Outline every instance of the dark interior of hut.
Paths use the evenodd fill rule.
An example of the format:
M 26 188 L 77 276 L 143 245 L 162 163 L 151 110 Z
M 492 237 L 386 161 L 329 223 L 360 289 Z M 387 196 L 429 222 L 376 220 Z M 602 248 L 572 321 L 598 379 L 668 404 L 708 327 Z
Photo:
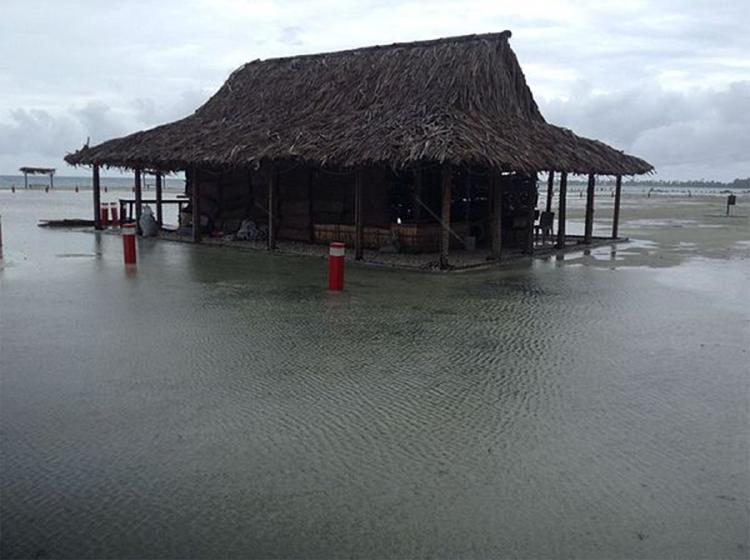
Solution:
M 276 238 L 322 244 L 337 241 L 353 244 L 355 233 L 355 200 L 354 177 L 352 171 L 324 169 L 298 165 L 285 169 L 236 170 L 230 172 L 200 168 L 186 175 L 186 194 L 191 197 L 193 187 L 197 182 L 200 201 L 201 229 L 205 235 L 222 236 L 250 228 L 254 239 L 264 239 L 268 234 L 270 172 L 277 174 L 273 199 L 274 229 Z M 362 218 L 364 248 L 396 252 L 433 252 L 439 250 L 441 230 L 441 171 L 439 166 L 425 166 L 418 171 L 411 170 L 395 171 L 386 167 L 362 168 L 363 194 Z M 458 167 L 453 171 L 451 195 L 451 246 L 462 249 L 489 246 L 491 242 L 493 197 L 490 172 L 478 168 Z M 524 249 L 529 241 L 534 222 L 537 199 L 537 179 L 535 174 L 507 173 L 497 177 L 501 184 L 503 247 Z M 188 233 L 192 228 L 192 207 L 187 205 L 180 214 L 180 226 Z

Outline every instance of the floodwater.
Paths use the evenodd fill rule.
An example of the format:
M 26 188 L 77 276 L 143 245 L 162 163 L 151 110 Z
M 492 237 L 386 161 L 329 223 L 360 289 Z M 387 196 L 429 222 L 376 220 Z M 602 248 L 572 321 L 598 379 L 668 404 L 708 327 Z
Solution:
M 747 198 L 740 200 L 733 218 L 722 218 L 721 201 L 627 200 L 623 208 L 623 233 L 637 239 L 630 243 L 484 272 L 438 275 L 349 266 L 346 293 L 325 292 L 325 261 L 141 239 L 137 271 L 123 269 L 119 236 L 36 228 L 38 217 L 88 217 L 89 197 L 68 192 L 0 192 L 5 260 L 0 272 L 0 551 L 3 557 L 71 558 L 302 557 L 417 558 L 748 558 L 750 447 L 748 427 L 750 231 Z

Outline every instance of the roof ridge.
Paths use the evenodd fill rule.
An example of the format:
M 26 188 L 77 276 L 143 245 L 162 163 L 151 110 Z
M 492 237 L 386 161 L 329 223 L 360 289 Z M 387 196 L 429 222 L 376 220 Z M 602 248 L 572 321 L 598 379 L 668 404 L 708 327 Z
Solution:
M 422 48 L 447 43 L 459 43 L 489 39 L 508 40 L 512 35 L 511 30 L 505 30 L 501 32 L 491 32 L 480 34 L 470 34 L 444 37 L 433 39 L 402 42 L 380 45 L 374 45 L 331 51 L 266 58 L 267 59 L 255 59 L 244 64 L 239 68 L 242 68 L 250 64 L 261 62 L 278 62 L 287 60 L 320 57 L 334 55 L 351 54 L 359 52 L 366 52 L 402 48 Z

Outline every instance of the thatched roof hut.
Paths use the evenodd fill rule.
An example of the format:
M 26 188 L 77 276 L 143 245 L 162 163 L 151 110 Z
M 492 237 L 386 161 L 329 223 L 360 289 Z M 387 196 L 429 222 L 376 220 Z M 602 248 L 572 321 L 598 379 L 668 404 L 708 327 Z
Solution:
M 387 165 L 395 169 L 426 161 L 483 166 L 503 171 L 534 172 L 551 170 L 575 173 L 623 175 L 648 173 L 653 167 L 645 161 L 544 121 L 509 42 L 510 31 L 455 37 L 249 62 L 233 72 L 218 92 L 193 114 L 181 120 L 82 149 L 65 157 L 67 163 L 169 171 L 182 170 L 194 165 L 224 168 L 241 168 L 269 161 L 300 161 L 319 166 L 344 167 L 366 165 Z

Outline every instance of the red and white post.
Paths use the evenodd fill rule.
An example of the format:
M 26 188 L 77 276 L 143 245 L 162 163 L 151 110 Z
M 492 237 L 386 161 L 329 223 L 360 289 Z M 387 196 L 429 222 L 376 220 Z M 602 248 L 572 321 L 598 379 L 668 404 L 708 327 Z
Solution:
M 127 224 L 123 224 L 122 229 L 123 248 L 124 260 L 125 265 L 136 265 L 136 240 L 135 223 L 129 223 Z
M 120 225 L 118 207 L 118 203 L 112 202 L 114 203 L 110 203 L 110 212 L 111 222 L 113 227 L 118 228 Z
M 345 244 L 341 242 L 331 242 L 329 249 L 329 290 L 334 291 L 342 291 L 344 287 L 345 253 Z
M 109 207 L 108 203 L 101 203 L 100 208 L 100 220 L 102 229 L 106 229 L 109 225 Z

